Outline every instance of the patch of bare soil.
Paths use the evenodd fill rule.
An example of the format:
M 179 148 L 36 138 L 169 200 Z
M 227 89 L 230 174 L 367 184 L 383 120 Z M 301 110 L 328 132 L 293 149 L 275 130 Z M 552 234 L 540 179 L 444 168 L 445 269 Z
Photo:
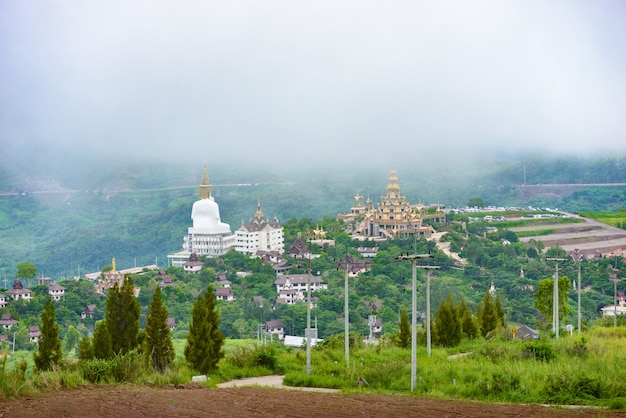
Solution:
M 364 394 L 317 393 L 273 388 L 243 387 L 208 389 L 196 384 L 190 384 L 178 387 L 154 388 L 142 386 L 91 386 L 11 400 L 0 401 L 0 417 L 214 417 L 343 417 L 366 416 L 403 417 L 540 417 L 626 417 L 626 414 L 590 408 L 573 409 L 548 407 L 535 405 L 511 405 L 448 401 L 422 399 L 408 396 L 387 396 Z

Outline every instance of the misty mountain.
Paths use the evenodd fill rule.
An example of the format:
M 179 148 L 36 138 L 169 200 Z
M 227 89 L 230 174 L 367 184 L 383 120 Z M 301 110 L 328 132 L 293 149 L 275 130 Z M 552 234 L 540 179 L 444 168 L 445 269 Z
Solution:
M 190 214 L 202 173 L 202 162 L 182 163 L 83 160 L 69 158 L 64 165 L 55 160 L 37 161 L 31 166 L 10 161 L 0 165 L 0 278 L 14 278 L 17 262 L 32 261 L 41 273 L 56 279 L 99 270 L 115 257 L 119 268 L 156 263 L 166 265 L 166 254 L 181 249 L 183 237 L 191 223 Z M 481 164 L 451 158 L 432 165 L 418 159 L 414 165 L 396 165 L 401 191 L 410 203 L 435 204 L 451 207 L 465 206 L 471 197 L 481 197 L 487 205 L 546 206 L 569 210 L 618 210 L 626 205 L 626 186 L 582 186 L 595 183 L 626 183 L 626 170 L 623 157 L 567 158 L 516 158 L 491 156 Z M 220 207 L 221 217 L 234 230 L 243 222 L 250 222 L 259 201 L 266 218 L 276 217 L 282 223 L 292 219 L 308 218 L 318 221 L 348 210 L 356 192 L 377 202 L 385 192 L 391 165 L 350 163 L 343 165 L 321 164 L 311 167 L 291 161 L 275 167 L 239 166 L 225 162 L 207 165 L 213 194 Z M 519 192 L 524 184 L 529 185 L 556 183 L 581 185 L 562 195 L 538 192 L 531 199 Z

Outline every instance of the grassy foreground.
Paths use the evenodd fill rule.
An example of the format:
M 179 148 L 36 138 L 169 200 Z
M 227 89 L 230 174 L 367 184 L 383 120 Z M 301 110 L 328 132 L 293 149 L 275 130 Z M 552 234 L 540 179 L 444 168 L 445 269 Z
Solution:
M 595 327 L 580 336 L 566 336 L 557 341 L 551 340 L 519 341 L 502 338 L 468 341 L 453 349 L 434 348 L 429 358 L 424 347 L 418 347 L 415 397 L 466 399 L 493 402 L 569 404 L 602 406 L 614 409 L 626 409 L 626 327 Z M 285 373 L 285 385 L 338 388 L 347 391 L 364 391 L 389 394 L 411 394 L 411 355 L 409 349 L 401 349 L 384 340 L 378 346 L 367 346 L 360 343 L 350 349 L 350 365 L 346 367 L 343 336 L 338 336 L 311 350 L 312 374 L 305 374 L 306 350 L 279 345 L 257 346 L 254 340 L 228 341 L 219 369 L 208 378 L 206 385 L 213 388 L 220 382 L 238 378 Z M 174 365 L 165 373 L 159 374 L 147 369 L 142 353 L 132 352 L 113 360 L 69 361 L 59 370 L 41 373 L 33 372 L 27 361 L 28 354 L 14 354 L 0 364 L 0 397 L 14 397 L 41 392 L 76 387 L 94 383 L 107 384 L 122 382 L 151 385 L 177 385 L 189 383 L 194 374 L 179 355 Z M 181 350 L 184 342 L 178 341 L 175 346 Z

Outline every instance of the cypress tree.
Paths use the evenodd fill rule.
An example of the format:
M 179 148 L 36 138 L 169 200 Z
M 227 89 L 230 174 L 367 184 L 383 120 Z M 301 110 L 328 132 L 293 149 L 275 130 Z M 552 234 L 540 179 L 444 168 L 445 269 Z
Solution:
M 163 304 L 160 289 L 158 286 L 153 295 L 146 321 L 146 326 L 144 332 L 144 338 L 145 350 L 150 363 L 155 370 L 162 371 L 166 369 L 173 362 L 175 355 L 173 344 L 170 335 L 170 330 L 167 324 L 168 313 L 167 309 Z
M 38 345 L 38 349 L 33 356 L 35 365 L 38 370 L 49 370 L 55 365 L 59 364 L 62 358 L 62 353 L 61 342 L 59 338 L 59 327 L 56 321 L 55 307 L 49 298 L 45 304 L 41 316 L 41 321 L 42 325 L 40 330 L 41 334 Z
M 466 303 L 464 297 L 460 303 L 458 307 L 458 317 L 460 318 L 462 335 L 465 338 L 469 339 L 473 339 L 477 337 L 478 331 L 476 323 L 472 315 L 471 309 Z
M 498 295 L 496 296 L 495 305 L 495 310 L 499 323 L 502 327 L 506 327 L 506 318 L 504 310 L 502 306 L 500 296 Z
M 191 368 L 205 374 L 217 369 L 217 365 L 219 361 L 224 355 L 222 348 L 224 341 L 224 337 L 222 333 L 219 329 L 219 314 L 216 308 L 216 302 L 214 293 L 210 285 L 206 292 L 198 297 L 192 308 L 192 320 L 190 324 L 188 340 L 184 350 L 185 357 Z
M 435 344 L 445 347 L 452 347 L 458 345 L 461 339 L 461 323 L 459 318 L 457 315 L 457 310 L 452 295 L 448 295 L 447 299 L 442 301 L 435 315 L 435 318 L 433 322 L 433 340 Z
M 95 359 L 109 359 L 113 358 L 114 352 L 113 354 L 111 339 L 106 323 L 102 320 L 97 322 L 95 328 L 93 338 L 93 351 Z
M 398 332 L 395 339 L 397 345 L 401 348 L 410 348 L 412 334 L 411 333 L 411 326 L 409 321 L 409 317 L 406 309 L 402 309 L 399 321 L 399 327 Z
M 78 356 L 79 360 L 90 360 L 94 358 L 94 350 L 93 346 L 89 337 L 86 336 L 81 339 L 79 346 L 79 351 Z
M 485 294 L 484 298 L 481 304 L 478 316 L 478 320 L 481 330 L 483 337 L 487 336 L 491 332 L 497 329 L 500 324 L 494 303 L 492 301 L 491 293 L 487 290 Z
M 107 298 L 105 318 L 106 325 L 111 339 L 113 353 L 118 354 L 124 354 L 132 350 L 138 346 L 139 321 L 140 317 L 140 305 L 134 295 L 134 288 L 132 280 L 126 276 L 121 287 L 116 284 L 110 289 Z

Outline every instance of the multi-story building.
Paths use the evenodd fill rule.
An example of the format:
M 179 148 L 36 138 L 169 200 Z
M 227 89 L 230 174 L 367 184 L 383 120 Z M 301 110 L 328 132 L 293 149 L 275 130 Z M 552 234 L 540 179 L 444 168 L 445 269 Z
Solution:
M 258 251 L 269 252 L 274 251 L 280 254 L 284 253 L 284 243 L 283 228 L 279 223 L 277 219 L 270 220 L 266 219 L 261 209 L 260 201 L 259 201 L 256 212 L 251 222 L 241 225 L 236 231 L 236 250 L 250 255 L 256 255 Z

